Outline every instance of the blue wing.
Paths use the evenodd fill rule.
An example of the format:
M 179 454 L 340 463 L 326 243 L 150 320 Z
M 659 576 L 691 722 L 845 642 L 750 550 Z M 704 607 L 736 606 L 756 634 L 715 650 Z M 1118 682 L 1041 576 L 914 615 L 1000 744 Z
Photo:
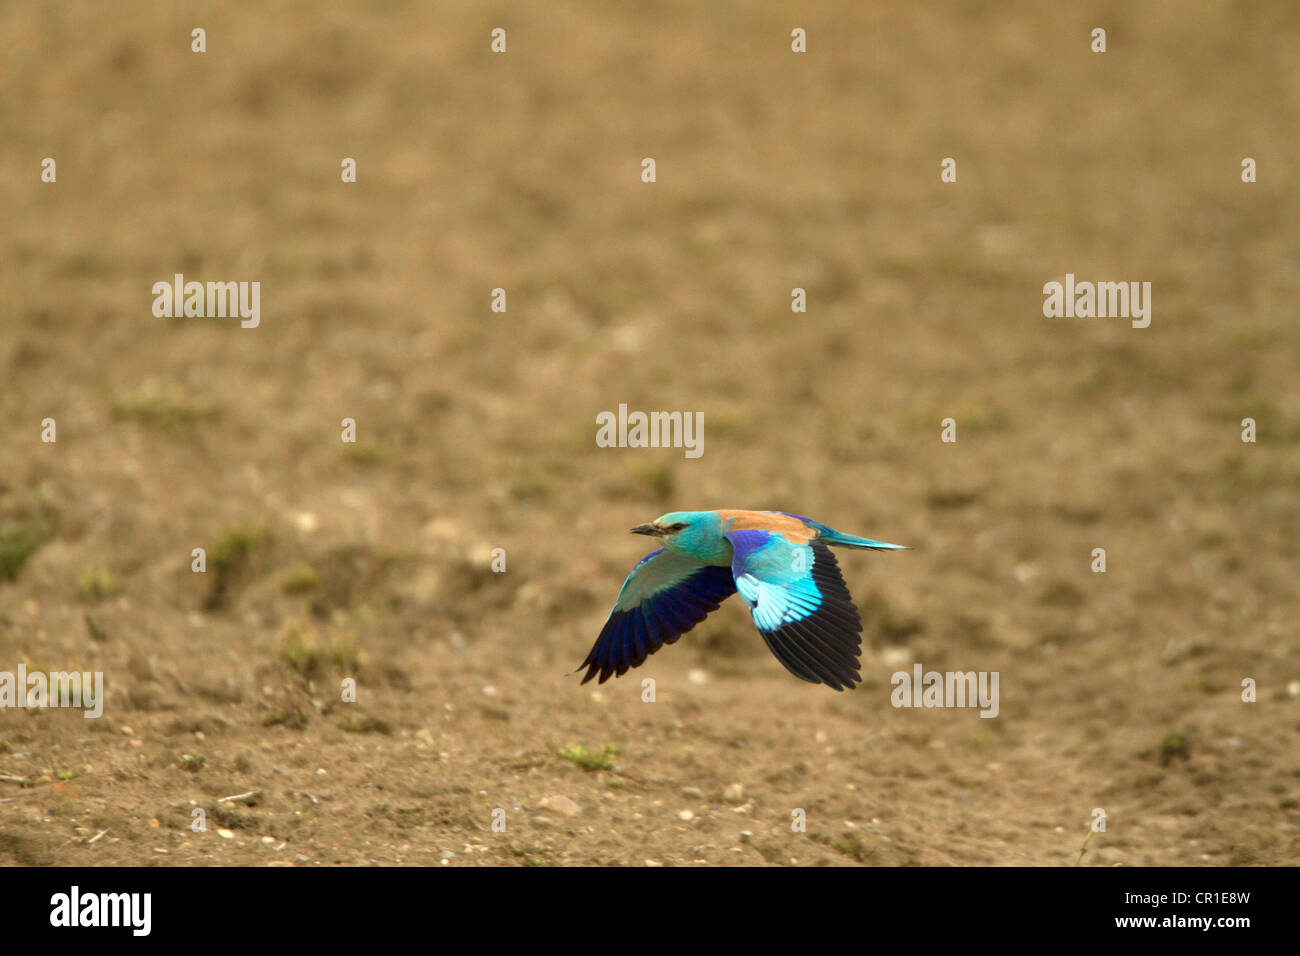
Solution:
M 839 691 L 861 681 L 859 665 L 861 622 L 831 549 L 819 540 L 792 541 L 781 534 L 766 530 L 746 529 L 726 533 L 734 548 L 732 572 L 738 592 L 748 605 L 754 622 L 769 649 L 790 672 L 806 681 L 825 684 Z
M 621 676 L 630 668 L 639 666 L 666 643 L 671 644 L 701 621 L 725 599 L 737 591 L 731 568 L 703 564 L 660 548 L 643 558 L 628 576 L 597 640 L 579 669 L 588 667 L 583 684 L 599 673 L 599 682 L 604 683 L 611 676 Z

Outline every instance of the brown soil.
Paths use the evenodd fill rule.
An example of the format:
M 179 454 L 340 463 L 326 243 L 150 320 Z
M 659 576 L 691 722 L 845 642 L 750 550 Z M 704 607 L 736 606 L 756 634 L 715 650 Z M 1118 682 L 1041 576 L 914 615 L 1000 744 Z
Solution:
M 1239 864 L 1293 864 L 1300 853 L 1300 644 L 1297 637 L 1300 231 L 1300 6 L 1186 2 L 1175 4 L 820 3 L 807 12 L 732 1 L 635 3 L 270 5 L 264 13 L 158 3 L 7 4 L 0 12 L 3 212 L 0 270 L 0 669 L 102 670 L 108 686 L 102 719 L 65 711 L 0 710 L 0 862 L 12 864 L 1046 864 Z M 840 555 L 866 623 L 862 687 L 843 695 L 793 679 L 766 650 L 736 599 L 635 673 L 598 687 L 564 675 L 584 657 L 626 573 L 647 548 L 625 529 L 671 509 L 784 509 L 916 550 Z M 1153 282 L 1153 322 L 1043 317 L 1041 287 L 1065 275 Z M 1000 672 L 1001 711 L 893 709 L 889 676 L 918 660 L 928 669 Z M 195 280 L 260 280 L 262 323 L 153 317 L 151 285 L 180 272 Z M 704 412 L 705 452 L 596 448 L 595 415 L 618 407 Z M 609 753 L 610 769 L 582 769 L 563 749 Z M 1106 810 L 1107 829 L 1084 844 L 1094 807 Z M 1089 52 L 1092 27 L 1107 27 L 1109 52 Z M 357 158 L 359 182 L 340 183 L 342 158 Z M 809 53 L 789 51 L 794 26 L 808 30 Z M 790 313 L 792 288 L 807 289 L 808 314 Z M 488 51 L 495 26 L 507 28 L 508 53 Z M 957 159 L 958 183 L 940 183 L 942 158 Z M 1242 418 L 1257 419 L 1259 442 L 1240 441 Z M 1244 156 L 1258 161 L 1258 183 L 1240 182 Z M 358 679 L 358 703 L 340 701 L 343 678 Z M 45 156 L 57 159 L 57 183 L 38 179 Z M 943 418 L 957 420 L 958 442 L 939 441 Z M 189 570 L 196 547 L 208 549 L 208 573 Z M 57 443 L 39 441 L 43 418 L 57 420 Z M 196 26 L 207 29 L 207 53 L 189 52 Z M 640 182 L 645 156 L 657 160 L 657 183 Z

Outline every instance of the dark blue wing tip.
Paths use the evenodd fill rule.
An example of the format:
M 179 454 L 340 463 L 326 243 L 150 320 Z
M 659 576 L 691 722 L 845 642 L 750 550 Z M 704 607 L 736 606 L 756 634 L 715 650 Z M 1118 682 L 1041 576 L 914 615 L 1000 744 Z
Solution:
M 735 591 L 735 584 L 729 566 L 703 566 L 672 587 L 654 594 L 632 609 L 612 611 L 586 659 L 573 673 L 586 667 L 588 671 L 581 682 L 586 683 L 599 673 L 599 683 L 604 683 L 612 676 L 621 676 L 630 669 L 639 666 L 666 643 L 670 644 L 697 625 L 727 597 Z

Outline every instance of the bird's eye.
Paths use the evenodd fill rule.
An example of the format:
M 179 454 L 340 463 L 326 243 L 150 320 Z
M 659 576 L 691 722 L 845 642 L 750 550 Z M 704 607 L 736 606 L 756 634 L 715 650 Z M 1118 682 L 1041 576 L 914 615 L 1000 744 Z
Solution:
M 678 523 L 671 525 L 669 530 L 673 532 L 678 532 L 686 527 L 686 523 Z

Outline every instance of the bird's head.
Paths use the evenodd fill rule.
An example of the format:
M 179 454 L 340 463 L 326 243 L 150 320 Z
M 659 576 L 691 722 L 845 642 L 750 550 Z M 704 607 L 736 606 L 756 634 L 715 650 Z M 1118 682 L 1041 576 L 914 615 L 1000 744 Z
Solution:
M 714 530 L 711 521 L 717 517 L 711 512 L 671 512 L 663 515 L 651 522 L 639 525 L 631 529 L 632 533 L 641 534 L 662 539 L 664 546 L 676 551 L 689 552 Z

